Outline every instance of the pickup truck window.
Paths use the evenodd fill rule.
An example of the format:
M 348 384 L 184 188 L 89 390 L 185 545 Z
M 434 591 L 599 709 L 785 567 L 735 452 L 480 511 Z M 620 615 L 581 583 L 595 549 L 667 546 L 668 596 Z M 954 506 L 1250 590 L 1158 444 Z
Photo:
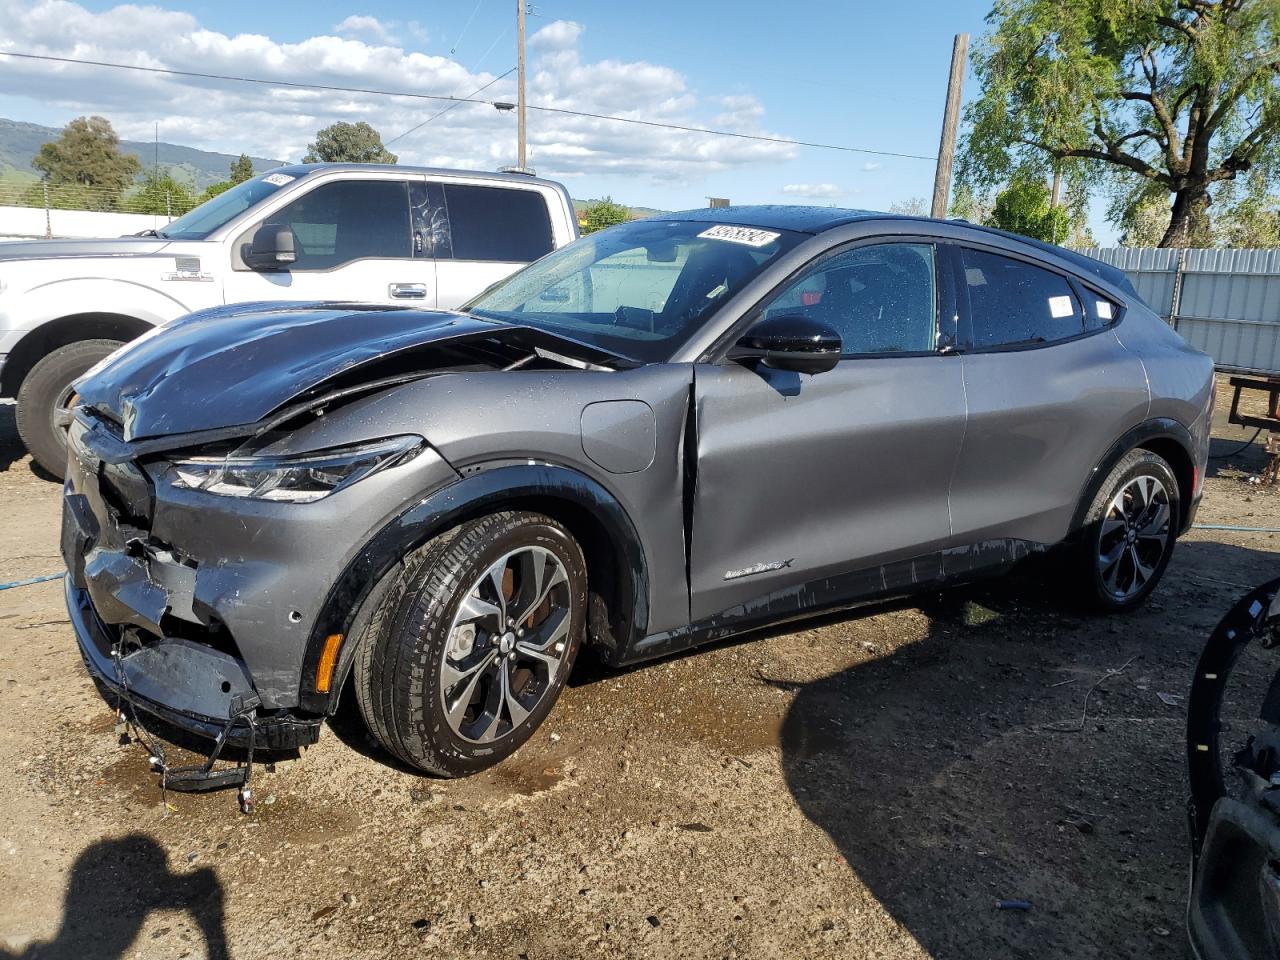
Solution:
M 404 181 L 382 180 L 347 180 L 326 183 L 305 194 L 269 216 L 267 223 L 289 226 L 294 231 L 296 258 L 291 271 L 326 270 L 360 259 L 371 258 L 385 259 L 411 257 L 411 245 L 407 185 Z
M 282 183 L 273 183 L 260 178 L 255 178 L 241 183 L 214 197 L 173 221 L 156 234 L 161 237 L 180 240 L 204 240 L 211 233 L 253 206 L 274 194 L 287 180 Z
M 528 263 L 549 253 L 555 247 L 546 200 L 540 192 L 534 190 L 488 187 L 446 183 L 444 189 L 451 234 L 453 259 L 462 260 L 519 263 Z

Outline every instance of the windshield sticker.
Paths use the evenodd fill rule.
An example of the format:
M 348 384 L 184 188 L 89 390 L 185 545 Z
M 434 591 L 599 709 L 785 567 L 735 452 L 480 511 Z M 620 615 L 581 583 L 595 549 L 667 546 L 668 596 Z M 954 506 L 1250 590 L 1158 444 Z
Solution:
M 1099 300 L 1096 303 L 1097 314 L 1100 319 L 1109 320 L 1113 319 L 1113 312 L 1112 305 L 1109 301 Z
M 293 181 L 295 177 L 289 175 L 276 173 L 266 175 L 262 179 L 263 182 L 277 186 L 283 186 Z
M 1071 298 L 1066 295 L 1048 297 L 1048 302 L 1051 318 L 1058 319 L 1071 317 L 1075 314 Z
M 755 248 L 763 247 L 776 240 L 780 237 L 779 233 L 755 228 L 727 225 L 717 225 L 697 234 L 701 238 L 721 240 L 745 245 Z

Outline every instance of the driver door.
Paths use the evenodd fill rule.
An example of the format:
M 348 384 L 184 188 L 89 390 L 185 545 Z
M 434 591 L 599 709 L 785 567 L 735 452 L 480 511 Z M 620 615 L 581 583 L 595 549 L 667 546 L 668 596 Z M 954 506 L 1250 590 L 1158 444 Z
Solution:
M 960 450 L 966 413 L 960 358 L 937 351 L 939 314 L 955 322 L 951 283 L 939 283 L 936 248 L 931 242 L 852 244 L 820 258 L 760 309 L 758 318 L 799 313 L 823 321 L 841 332 L 844 356 L 830 371 L 811 375 L 734 362 L 695 365 L 696 467 L 690 566 L 691 618 L 695 624 L 717 616 L 774 618 L 875 593 L 939 575 L 940 552 L 952 538 L 947 493 Z

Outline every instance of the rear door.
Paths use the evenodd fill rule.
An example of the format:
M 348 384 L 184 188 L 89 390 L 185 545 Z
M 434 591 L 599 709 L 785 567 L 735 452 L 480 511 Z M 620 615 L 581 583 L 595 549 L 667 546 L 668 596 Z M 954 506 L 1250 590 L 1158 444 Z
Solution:
M 1111 327 L 1119 317 L 1119 306 L 1046 263 L 1003 249 L 958 244 L 953 262 L 961 311 L 961 357 L 969 417 L 951 494 L 951 511 L 957 545 L 1009 538 L 1048 544 L 1065 538 L 1082 489 L 1094 467 L 1118 437 L 1145 418 L 1149 397 L 1142 363 L 1121 345 Z
M 287 225 L 294 231 L 296 260 L 287 271 L 252 271 L 245 266 L 239 252 L 260 224 L 256 223 L 242 232 L 231 245 L 232 267 L 225 285 L 225 300 L 229 303 L 258 300 L 338 300 L 435 306 L 434 260 L 421 254 L 411 223 L 410 186 L 422 182 L 421 178 L 327 179 L 264 217 L 261 223 Z
M 812 376 L 729 362 L 695 367 L 697 477 L 692 505 L 691 616 L 694 623 L 727 611 L 775 617 L 937 576 L 939 551 L 949 542 L 948 488 L 961 443 L 966 412 L 960 359 L 939 352 L 939 317 L 954 320 L 949 275 L 936 269 L 937 249 L 931 241 L 858 242 L 817 259 L 760 308 L 757 317 L 801 313 L 823 320 L 841 331 L 845 354 L 833 370 Z
M 427 184 L 432 195 L 439 195 L 447 215 L 447 229 L 438 236 L 434 245 L 438 288 L 437 303 L 442 310 L 457 308 L 493 284 L 555 248 L 554 234 L 546 195 L 538 189 L 515 186 L 482 185 L 446 180 Z

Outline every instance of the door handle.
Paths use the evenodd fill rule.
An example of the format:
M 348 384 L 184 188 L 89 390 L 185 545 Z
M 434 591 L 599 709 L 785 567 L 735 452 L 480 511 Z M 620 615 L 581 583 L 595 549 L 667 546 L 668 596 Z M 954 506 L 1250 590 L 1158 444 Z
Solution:
M 422 300 L 427 298 L 427 286 L 422 283 L 391 283 L 388 288 L 389 296 L 393 298 L 401 299 Z

